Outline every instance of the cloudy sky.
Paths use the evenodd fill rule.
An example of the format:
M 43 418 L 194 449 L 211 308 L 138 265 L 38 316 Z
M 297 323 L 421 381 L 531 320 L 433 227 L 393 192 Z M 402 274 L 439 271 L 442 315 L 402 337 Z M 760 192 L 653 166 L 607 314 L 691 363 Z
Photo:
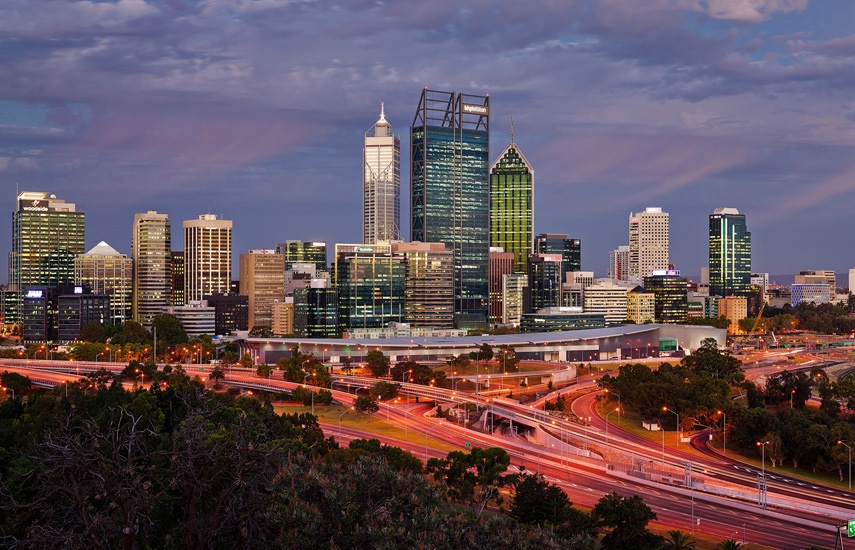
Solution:
M 513 115 L 516 141 L 536 170 L 535 232 L 562 232 L 583 239 L 583 268 L 605 275 L 609 251 L 627 242 L 628 213 L 657 205 L 671 213 L 671 258 L 684 273 L 697 274 L 706 262 L 707 215 L 719 206 L 735 207 L 747 215 L 753 238 L 753 270 L 777 274 L 809 269 L 845 270 L 854 265 L 855 133 L 855 3 L 851 0 L 434 0 L 430 1 L 226 0 L 3 0 L 0 6 L 0 205 L 11 217 L 16 189 L 55 193 L 87 213 L 87 249 L 103 239 L 122 252 L 129 252 L 133 213 L 153 209 L 170 214 L 174 226 L 209 211 L 235 221 L 235 254 L 292 239 L 356 242 L 361 238 L 361 151 L 363 135 L 378 117 L 380 100 L 385 101 L 387 117 L 402 137 L 402 223 L 408 236 L 409 130 L 422 88 L 491 95 L 493 158 L 507 145 Z M 0 223 L 0 280 L 5 280 L 11 223 Z M 180 231 L 172 246 L 181 249 Z

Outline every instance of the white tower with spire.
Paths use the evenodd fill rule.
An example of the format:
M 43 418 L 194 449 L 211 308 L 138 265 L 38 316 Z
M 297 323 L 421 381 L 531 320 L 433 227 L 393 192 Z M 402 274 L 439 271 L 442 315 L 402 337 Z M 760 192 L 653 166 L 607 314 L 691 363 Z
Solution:
M 381 102 L 380 118 L 365 135 L 363 155 L 363 243 L 368 244 L 400 240 L 400 139 L 385 118 L 384 102 Z

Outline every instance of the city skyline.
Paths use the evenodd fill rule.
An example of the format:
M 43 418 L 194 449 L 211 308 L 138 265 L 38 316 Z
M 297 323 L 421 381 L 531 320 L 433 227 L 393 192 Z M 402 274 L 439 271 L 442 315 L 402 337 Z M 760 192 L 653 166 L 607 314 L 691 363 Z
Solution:
M 806 0 L 750 2 L 744 0 L 567 2 L 559 6 L 494 3 L 489 10 L 465 3 L 427 11 L 418 5 L 354 10 L 347 6 L 217 1 L 197 5 L 126 0 L 114 3 L 67 2 L 47 11 L 32 3 L 14 0 L 1 7 L 0 164 L 4 210 L 12 215 L 17 190 L 53 192 L 87 213 L 86 250 L 103 240 L 122 253 L 130 254 L 130 226 L 135 213 L 158 210 L 177 223 L 210 211 L 235 222 L 234 255 L 289 239 L 350 243 L 360 239 L 360 159 L 364 132 L 376 119 L 380 100 L 393 127 L 408 127 L 422 87 L 491 95 L 491 164 L 508 142 L 513 115 L 516 140 L 537 172 L 534 233 L 566 233 L 584 241 L 583 269 L 605 275 L 609 252 L 626 243 L 625 215 L 656 205 L 672 215 L 671 263 L 694 277 L 707 262 L 707 217 L 715 208 L 732 207 L 747 215 L 752 233 L 752 270 L 779 275 L 820 268 L 844 272 L 855 263 L 852 253 L 831 243 L 851 236 L 847 202 L 852 200 L 855 175 L 851 63 L 855 54 L 855 37 L 848 28 L 855 6 L 839 3 L 832 6 Z M 403 177 L 401 234 L 409 235 L 409 176 Z M 0 242 L 11 243 L 9 223 L 1 225 Z M 409 165 L 409 143 L 402 143 L 402 165 Z M 303 46 L 319 34 L 326 37 L 309 51 Z

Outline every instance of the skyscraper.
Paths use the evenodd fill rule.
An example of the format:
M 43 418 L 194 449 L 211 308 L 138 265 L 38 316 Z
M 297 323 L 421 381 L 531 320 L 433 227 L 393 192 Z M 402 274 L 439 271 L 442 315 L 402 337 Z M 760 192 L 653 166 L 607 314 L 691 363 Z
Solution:
M 286 242 L 277 244 L 275 248 L 275 253 L 284 255 L 285 261 L 285 271 L 292 270 L 295 263 L 314 263 L 318 272 L 325 272 L 328 270 L 327 263 L 327 244 L 323 241 L 313 241 L 305 242 L 297 240 L 287 240 Z
M 529 260 L 529 266 L 528 289 L 530 298 L 529 303 L 529 312 L 535 312 L 544 308 L 561 307 L 562 289 L 562 257 L 558 254 L 533 254 Z
M 544 233 L 537 235 L 534 239 L 534 254 L 546 254 L 553 255 L 557 254 L 561 256 L 562 270 L 561 279 L 564 281 L 565 274 L 570 272 L 581 271 L 581 240 L 569 238 L 567 234 L 556 234 Z
M 272 327 L 274 302 L 284 300 L 285 292 L 284 257 L 280 254 L 275 254 L 273 250 L 253 249 L 247 254 L 240 254 L 240 294 L 248 297 L 248 322 L 250 329 L 254 327 Z
M 392 253 L 391 244 L 362 245 L 336 243 L 335 248 L 335 262 L 333 272 L 335 289 L 338 293 L 339 307 L 339 322 L 345 329 L 364 328 L 384 328 L 391 322 L 405 322 L 405 297 L 406 267 L 403 255 Z
M 751 234 L 747 230 L 745 215 L 741 214 L 734 208 L 717 208 L 709 218 L 709 280 L 711 296 L 735 296 L 748 297 L 751 290 Z
M 21 192 L 17 199 L 17 209 L 13 214 L 12 245 L 9 257 L 9 279 L 11 290 L 17 290 L 15 311 L 21 311 L 21 295 L 26 285 L 41 285 L 54 286 L 74 283 L 74 258 L 84 252 L 85 214 L 76 210 L 76 205 L 57 198 L 52 194 L 37 192 Z
M 164 312 L 170 304 L 171 292 L 171 225 L 167 214 L 160 214 L 155 211 L 135 214 L 132 234 L 131 253 L 134 262 L 133 271 L 133 319 L 149 328 L 154 317 Z
M 400 139 L 385 118 L 384 105 L 381 101 L 380 118 L 365 135 L 363 154 L 363 243 L 368 244 L 400 240 Z
M 219 219 L 214 214 L 203 214 L 196 220 L 187 220 L 183 221 L 185 268 L 185 303 L 203 300 L 205 296 L 229 292 L 231 280 L 232 248 L 232 221 Z
M 648 207 L 642 212 L 629 215 L 629 240 L 630 254 L 629 277 L 637 280 L 650 275 L 654 271 L 665 270 L 669 269 L 669 214 L 664 212 L 658 207 Z
M 489 254 L 489 317 L 488 319 L 491 324 L 497 324 L 502 322 L 504 308 L 503 303 L 504 299 L 503 288 L 505 275 L 514 273 L 514 263 L 515 257 L 513 253 L 506 252 L 500 247 L 490 247 Z
M 453 311 L 454 307 L 452 253 L 441 243 L 417 243 L 392 243 L 392 252 L 403 255 L 406 267 L 405 284 L 405 321 L 413 327 L 453 328 Z
M 483 315 L 486 321 L 488 289 L 489 210 L 488 172 L 489 154 L 489 97 L 429 90 L 424 88 L 411 129 L 411 241 L 440 242 L 453 252 L 455 313 L 475 313 Z
M 514 254 L 513 271 L 519 273 L 527 273 L 527 260 L 532 251 L 533 223 L 533 193 L 534 171 L 513 140 L 513 126 L 511 132 L 511 142 L 490 169 L 489 211 L 490 221 L 490 247 L 500 247 L 507 253 Z
M 110 309 L 109 323 L 120 324 L 126 320 L 132 319 L 133 271 L 133 260 L 126 255 L 120 253 L 102 240 L 94 247 L 84 254 L 76 257 L 74 261 L 74 279 L 75 285 L 85 286 L 91 289 L 92 294 L 109 296 Z
M 183 251 L 177 251 L 173 250 L 170 255 L 171 290 L 170 305 L 175 306 L 185 306 L 184 286 L 185 282 L 184 278 L 185 274 L 184 265 L 184 255 Z

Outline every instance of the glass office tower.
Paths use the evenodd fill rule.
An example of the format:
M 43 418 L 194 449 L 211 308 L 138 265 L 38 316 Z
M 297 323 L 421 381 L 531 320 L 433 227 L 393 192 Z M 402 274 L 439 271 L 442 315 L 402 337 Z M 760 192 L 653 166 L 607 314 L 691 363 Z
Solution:
M 490 172 L 490 211 L 490 247 L 502 247 L 505 252 L 514 254 L 513 271 L 517 273 L 528 273 L 527 261 L 532 252 L 533 222 L 533 187 L 534 171 L 515 143 L 512 142 L 492 166 Z
M 345 329 L 386 328 L 389 322 L 396 322 L 400 323 L 405 321 L 405 299 L 406 271 L 405 256 L 392 253 L 392 244 L 365 245 L 336 243 L 335 248 L 335 260 L 333 272 L 334 286 L 338 293 L 339 307 L 339 324 Z
M 751 234 L 747 230 L 745 215 L 740 213 L 734 208 L 717 208 L 709 218 L 709 292 L 711 296 L 733 296 L 748 297 L 751 293 Z
M 564 279 L 564 273 L 581 271 L 581 240 L 569 238 L 567 234 L 556 234 L 544 233 L 536 236 L 534 240 L 534 254 L 557 254 L 561 255 L 562 261 L 562 283 Z
M 473 313 L 487 316 L 489 228 L 489 97 L 424 89 L 411 129 L 411 241 L 440 242 L 453 252 L 455 313 Z

